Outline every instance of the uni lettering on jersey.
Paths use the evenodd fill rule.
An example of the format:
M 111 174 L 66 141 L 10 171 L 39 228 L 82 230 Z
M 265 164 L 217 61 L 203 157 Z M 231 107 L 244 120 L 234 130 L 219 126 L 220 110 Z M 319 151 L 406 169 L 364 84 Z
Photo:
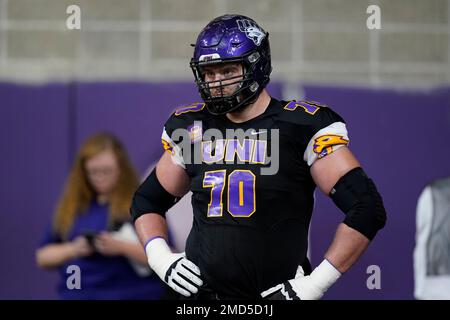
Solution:
M 262 175 L 273 175 L 277 173 L 279 168 L 279 129 L 260 129 L 262 130 L 249 129 L 245 131 L 241 129 L 226 129 L 225 135 L 220 130 L 211 128 L 203 130 L 202 121 L 196 121 L 186 128 L 177 128 L 172 132 L 170 137 L 165 133 L 162 135 L 166 138 L 166 143 L 162 142 L 167 151 L 173 150 L 173 155 L 177 157 L 184 165 L 195 164 L 230 164 L 234 163 L 239 164 L 256 164 L 263 165 L 260 169 Z
M 235 162 L 240 163 L 261 164 L 265 164 L 267 148 L 267 141 L 263 140 L 244 139 L 242 142 L 237 139 L 217 139 L 213 145 L 213 141 L 202 141 L 202 161 L 207 164 L 218 163 L 224 161 L 227 163 L 233 163 Z

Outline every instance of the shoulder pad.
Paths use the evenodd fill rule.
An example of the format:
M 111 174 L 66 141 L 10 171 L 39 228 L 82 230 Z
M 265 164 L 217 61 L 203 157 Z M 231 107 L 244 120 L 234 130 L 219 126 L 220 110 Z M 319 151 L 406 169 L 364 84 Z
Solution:
M 205 109 L 206 105 L 205 103 L 192 103 L 192 104 L 184 106 L 182 106 L 178 108 L 174 111 L 173 115 L 177 117 L 182 115 L 184 114 L 195 113 L 203 111 Z
M 299 101 L 293 100 L 285 103 L 282 109 L 281 116 L 282 120 L 298 124 L 307 125 L 317 126 L 321 127 L 321 126 L 335 122 L 345 122 L 342 118 L 330 108 L 326 105 L 318 102 L 312 101 Z
M 211 116 L 209 112 L 207 111 L 205 103 L 195 103 L 183 106 L 178 108 L 172 113 L 170 117 L 165 124 L 166 130 L 171 133 L 174 130 L 178 128 L 186 128 L 194 123 L 194 121 L 201 121 Z
M 301 112 L 305 113 L 309 115 L 315 115 L 320 109 L 321 108 L 325 108 L 328 106 L 312 101 L 301 101 L 291 100 L 293 101 L 288 101 L 283 108 L 284 110 Z

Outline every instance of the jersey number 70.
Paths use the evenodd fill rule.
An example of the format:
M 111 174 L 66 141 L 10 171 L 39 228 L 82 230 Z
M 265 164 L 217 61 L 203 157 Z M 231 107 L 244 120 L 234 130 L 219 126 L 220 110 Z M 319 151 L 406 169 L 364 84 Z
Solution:
M 250 217 L 256 210 L 256 203 L 255 188 L 256 176 L 249 170 L 234 170 L 228 175 L 227 192 L 227 211 L 234 217 Z M 227 172 L 226 170 L 205 171 L 203 182 L 203 188 L 211 188 L 207 216 L 210 217 L 221 217 L 223 214 L 223 193 L 225 188 Z

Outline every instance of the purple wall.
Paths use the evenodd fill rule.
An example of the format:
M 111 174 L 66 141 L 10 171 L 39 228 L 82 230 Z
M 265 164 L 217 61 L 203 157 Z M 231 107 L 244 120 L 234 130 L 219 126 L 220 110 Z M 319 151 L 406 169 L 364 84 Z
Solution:
M 88 136 L 100 130 L 113 131 L 121 140 L 125 142 L 133 162 L 141 172 L 152 162 L 160 156 L 161 152 L 160 146 L 162 127 L 173 109 L 183 104 L 188 104 L 193 102 L 200 101 L 195 86 L 178 83 L 172 84 L 127 83 L 85 83 L 77 85 L 77 107 L 76 144 L 79 145 Z
M 74 155 L 81 141 L 94 132 L 108 130 L 116 134 L 125 144 L 134 163 L 141 173 L 161 154 L 160 137 L 162 126 L 171 111 L 183 103 L 200 101 L 193 84 L 135 83 L 74 83 L 76 84 L 32 86 L 0 84 L 0 126 L 2 154 L 1 169 L 0 229 L 1 233 L 0 253 L 3 258 L 0 268 L 0 299 L 42 299 L 55 298 L 54 289 L 57 274 L 37 270 L 34 260 L 34 251 L 45 226 L 49 221 Z M 444 140 L 450 133 L 450 89 L 428 92 L 408 92 L 380 91 L 346 88 L 306 87 L 305 91 L 308 99 L 326 102 L 346 119 L 350 133 L 351 147 L 377 185 L 384 198 L 389 217 L 388 227 L 382 231 L 361 261 L 330 290 L 328 298 L 399 299 L 412 299 L 413 282 L 412 273 L 412 252 L 414 241 L 415 202 L 423 186 L 431 179 L 450 174 L 449 165 L 450 151 Z M 314 264 L 319 262 L 342 216 L 328 199 L 319 196 L 313 221 L 311 250 Z M 369 291 L 366 287 L 366 267 L 371 264 L 380 265 L 382 273 L 382 291 Z M 274 84 L 269 91 L 280 98 L 281 84 Z
M 0 230 L 1 234 L 0 249 L 1 260 L 0 267 L 0 299 L 8 299 L 25 298 L 23 299 L 54 297 L 53 289 L 48 283 L 55 283 L 56 275 L 42 272 L 35 267 L 34 252 L 56 202 L 68 168 L 69 143 L 68 130 L 69 113 L 68 102 L 68 88 L 64 85 L 51 85 L 38 87 L 6 84 L 0 84 L 0 145 L 1 149 L 0 182 L 1 197 L 0 202 Z

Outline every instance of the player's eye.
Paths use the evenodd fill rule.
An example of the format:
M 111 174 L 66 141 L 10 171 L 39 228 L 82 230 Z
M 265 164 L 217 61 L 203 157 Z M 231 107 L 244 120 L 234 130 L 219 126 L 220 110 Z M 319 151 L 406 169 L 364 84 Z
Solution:
M 215 73 L 213 71 L 209 70 L 204 70 L 203 73 L 204 76 L 210 79 L 211 79 L 215 77 Z
M 223 73 L 225 77 L 229 77 L 233 76 L 233 75 L 235 71 L 233 68 L 225 68 L 223 71 Z

